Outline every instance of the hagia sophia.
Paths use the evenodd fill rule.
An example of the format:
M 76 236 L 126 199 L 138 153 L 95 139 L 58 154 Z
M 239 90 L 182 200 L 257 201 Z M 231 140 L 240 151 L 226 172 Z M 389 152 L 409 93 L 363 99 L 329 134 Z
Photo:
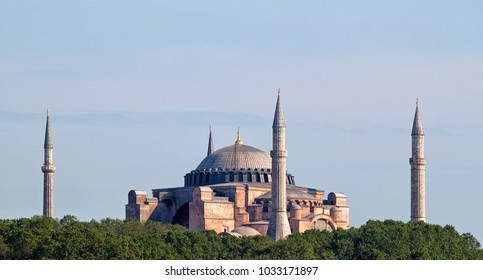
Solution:
M 346 195 L 342 192 L 331 192 L 325 197 L 325 191 L 296 185 L 294 176 L 285 170 L 285 163 L 287 156 L 285 149 L 285 123 L 281 104 L 280 95 L 278 95 L 273 126 L 273 150 L 269 153 L 243 143 L 239 132 L 235 144 L 216 150 L 214 149 L 211 128 L 209 138 L 207 155 L 196 168 L 184 176 L 184 186 L 175 188 L 161 188 L 152 190 L 152 197 L 148 197 L 144 190 L 131 190 L 128 195 L 128 203 L 126 207 L 126 218 L 142 221 L 150 220 L 183 225 L 193 230 L 213 230 L 220 234 L 243 235 L 252 235 L 257 234 L 268 235 L 278 240 L 292 233 L 302 232 L 309 229 L 332 230 L 339 228 L 347 229 L 349 225 L 349 209 Z

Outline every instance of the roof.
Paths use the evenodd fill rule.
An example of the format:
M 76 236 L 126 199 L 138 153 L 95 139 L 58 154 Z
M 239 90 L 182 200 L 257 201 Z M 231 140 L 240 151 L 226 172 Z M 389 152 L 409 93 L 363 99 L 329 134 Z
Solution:
M 417 100 L 415 114 L 414 118 L 412 131 L 411 135 L 415 136 L 416 135 L 423 136 L 424 134 L 421 118 L 419 110 L 419 103 Z
M 278 94 L 276 106 L 274 117 L 273 127 L 285 127 L 285 123 L 284 119 L 283 114 L 280 97 L 280 88 L 278 91 Z
M 134 193 L 138 195 L 147 195 L 146 191 L 142 190 L 131 190 L 130 193 Z
M 212 169 L 236 170 L 245 169 L 271 169 L 271 158 L 269 154 L 256 148 L 242 144 L 237 141 L 237 144 L 225 147 L 215 151 L 203 159 L 196 169 L 196 171 L 200 171 Z
M 328 194 L 331 195 L 332 195 L 339 198 L 346 198 L 347 196 L 345 193 L 341 192 L 332 192 Z
M 288 187 L 286 191 L 287 199 L 288 200 L 317 200 L 316 197 L 308 193 L 289 188 Z M 266 193 L 265 194 L 258 197 L 256 199 L 266 200 L 267 199 L 271 199 L 271 195 L 272 193 L 271 191 Z
M 240 226 L 231 231 L 231 233 L 235 233 L 240 235 L 243 236 L 249 236 L 262 235 L 258 231 L 250 227 L 246 226 Z
M 53 149 L 52 138 L 51 130 L 50 125 L 50 114 L 48 109 L 47 114 L 46 123 L 45 136 L 44 145 L 44 149 Z
M 301 206 L 297 204 L 293 204 L 290 208 L 290 210 L 301 210 Z

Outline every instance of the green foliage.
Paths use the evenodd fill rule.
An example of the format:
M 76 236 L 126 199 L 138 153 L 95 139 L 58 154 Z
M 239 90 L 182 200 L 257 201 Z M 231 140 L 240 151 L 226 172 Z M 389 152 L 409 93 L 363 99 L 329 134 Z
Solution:
M 85 259 L 94 260 L 117 259 L 191 259 L 195 260 L 210 259 L 379 259 L 483 259 L 483 251 L 477 239 L 469 233 L 460 234 L 452 227 L 410 222 L 406 223 L 392 220 L 380 221 L 369 221 L 363 226 L 346 230 L 339 229 L 333 232 L 326 231 L 310 230 L 300 234 L 294 234 L 283 240 L 276 242 L 265 236 L 238 237 L 229 236 L 221 237 L 212 231 L 200 232 L 191 231 L 181 226 L 152 222 L 140 223 L 135 221 L 106 218 L 100 221 L 82 222 L 70 214 L 58 220 L 36 216 L 30 219 L 0 220 L 0 259 Z

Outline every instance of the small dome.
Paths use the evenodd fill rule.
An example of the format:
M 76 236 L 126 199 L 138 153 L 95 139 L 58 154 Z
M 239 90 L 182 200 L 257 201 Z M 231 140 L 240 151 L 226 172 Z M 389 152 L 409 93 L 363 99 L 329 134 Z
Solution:
M 231 231 L 231 233 L 235 233 L 240 235 L 243 236 L 250 236 L 261 235 L 258 231 L 250 227 L 246 226 L 240 226 L 242 227 L 238 227 Z
M 196 171 L 200 171 L 213 169 L 232 170 L 249 169 L 254 170 L 255 168 L 260 169 L 271 169 L 271 158 L 269 154 L 256 148 L 242 144 L 238 140 L 236 144 L 217 150 L 203 159 L 196 169 Z
M 293 204 L 290 209 L 291 210 L 301 210 L 301 206 L 297 204 Z

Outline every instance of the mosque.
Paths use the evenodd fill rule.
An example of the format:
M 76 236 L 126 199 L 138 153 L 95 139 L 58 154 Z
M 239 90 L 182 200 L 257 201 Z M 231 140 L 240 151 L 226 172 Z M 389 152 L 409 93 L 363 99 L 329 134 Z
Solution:
M 276 240 L 283 238 L 292 233 L 298 233 L 310 229 L 328 230 L 345 229 L 349 227 L 349 209 L 346 195 L 342 192 L 330 192 L 325 199 L 325 191 L 296 185 L 294 176 L 286 171 L 287 150 L 285 152 L 285 125 L 279 92 L 276 105 L 273 127 L 273 150 L 269 153 L 243 143 L 238 130 L 238 136 L 234 144 L 217 150 L 213 146 L 212 132 L 210 127 L 207 155 L 196 168 L 184 175 L 184 187 L 152 189 L 152 198 L 143 190 L 131 190 L 128 194 L 128 203 L 125 207 L 127 219 L 134 219 L 143 222 L 149 220 L 182 225 L 192 230 L 213 230 L 219 234 L 242 235 L 267 235 Z

